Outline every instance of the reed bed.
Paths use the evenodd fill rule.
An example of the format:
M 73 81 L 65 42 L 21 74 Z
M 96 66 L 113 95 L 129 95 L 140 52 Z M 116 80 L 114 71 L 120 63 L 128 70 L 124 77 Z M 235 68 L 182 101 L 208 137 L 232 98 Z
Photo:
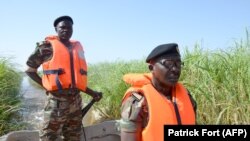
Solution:
M 20 107 L 20 100 L 19 89 L 20 91 L 22 77 L 20 73 L 15 68 L 15 64 L 11 63 L 10 59 L 0 57 L 0 107 L 0 135 L 2 135 L 9 132 L 10 131 L 16 130 L 21 128 L 21 126 L 18 120 L 17 110 L 18 111 Z
M 246 40 L 239 41 L 224 50 L 205 50 L 198 44 L 191 48 L 181 48 L 182 52 L 182 59 L 184 63 L 182 70 L 180 81 L 187 87 L 197 102 L 198 107 L 197 112 L 197 118 L 198 124 L 250 124 L 250 74 L 249 65 L 250 44 L 248 35 L 248 31 Z M 136 72 L 141 73 L 148 72 L 147 64 L 145 62 L 145 57 L 141 60 L 125 61 L 106 62 L 95 64 L 90 64 L 88 76 L 89 80 L 89 86 L 94 89 L 104 92 L 103 99 L 94 106 L 101 114 L 102 120 L 116 119 L 120 119 L 120 104 L 124 93 L 129 86 L 122 81 L 122 76 L 127 73 Z

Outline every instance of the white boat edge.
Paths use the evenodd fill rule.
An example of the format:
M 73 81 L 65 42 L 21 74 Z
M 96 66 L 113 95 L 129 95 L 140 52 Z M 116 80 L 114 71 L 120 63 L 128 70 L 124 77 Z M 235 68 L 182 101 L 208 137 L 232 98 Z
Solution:
M 120 141 L 120 135 L 119 120 L 111 120 L 109 121 L 105 121 L 97 124 L 84 127 L 81 138 L 81 141 Z M 13 131 L 5 135 L 0 137 L 0 141 L 39 141 L 39 130 L 21 130 L 19 131 Z M 58 138 L 57 141 L 62 141 L 62 139 Z

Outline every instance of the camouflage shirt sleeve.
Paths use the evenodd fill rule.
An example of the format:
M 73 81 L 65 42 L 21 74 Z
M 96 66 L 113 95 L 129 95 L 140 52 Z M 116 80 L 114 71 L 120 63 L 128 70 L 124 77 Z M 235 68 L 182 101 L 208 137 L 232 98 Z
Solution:
M 141 129 L 145 127 L 148 121 L 148 109 L 146 100 L 141 94 L 134 92 L 127 100 L 123 102 L 121 109 L 121 127 L 122 131 L 129 132 L 134 132 L 141 131 Z
M 33 53 L 29 56 L 27 61 L 26 63 L 29 67 L 34 68 L 38 69 L 37 68 L 45 61 L 49 61 L 47 60 L 51 59 L 53 51 L 51 45 L 47 42 L 44 41 L 37 43 L 37 45 Z

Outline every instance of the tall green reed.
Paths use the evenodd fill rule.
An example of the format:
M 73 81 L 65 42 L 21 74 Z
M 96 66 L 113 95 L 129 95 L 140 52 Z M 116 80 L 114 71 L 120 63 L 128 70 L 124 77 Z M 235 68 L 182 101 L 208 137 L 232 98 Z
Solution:
M 19 123 L 13 118 L 16 114 L 19 108 L 20 101 L 20 97 L 18 94 L 20 89 L 22 77 L 19 72 L 15 69 L 14 64 L 10 63 L 10 59 L 0 57 L 0 98 L 1 96 L 0 103 L 0 135 L 4 134 L 10 131 L 15 130 L 20 128 Z
M 197 117 L 198 124 L 250 124 L 250 74 L 249 65 L 250 43 L 248 31 L 246 31 L 246 39 L 239 41 L 235 41 L 234 44 L 223 50 L 206 50 L 197 44 L 192 48 L 184 48 L 180 47 L 183 52 L 182 59 L 185 64 L 182 70 L 180 80 L 189 90 L 198 104 Z M 88 79 L 88 86 L 104 93 L 103 98 L 100 102 L 96 103 L 94 107 L 101 113 L 102 120 L 116 119 L 120 119 L 120 109 L 122 97 L 129 86 L 124 83 L 122 79 L 122 76 L 127 73 L 142 73 L 149 72 L 144 58 L 140 60 L 125 61 L 119 60 L 112 62 L 105 62 L 94 64 L 89 64 Z M 85 104 L 91 97 L 83 95 Z
M 185 66 L 182 71 L 182 75 L 181 80 L 190 90 L 194 96 L 197 101 L 198 105 L 198 122 L 201 124 L 245 124 L 250 123 L 250 101 L 249 97 L 250 93 L 250 84 L 249 57 L 250 49 L 248 35 L 247 33 L 247 40 L 237 42 L 232 46 L 224 50 L 205 51 L 198 45 L 196 45 L 194 51 L 192 52 L 185 50 L 184 56 Z
M 120 106 L 122 98 L 124 94 L 124 93 L 128 87 L 123 81 L 122 78 L 124 74 L 134 72 L 140 73 L 145 72 L 147 72 L 147 67 L 144 60 L 134 60 L 126 62 L 124 61 L 118 61 L 120 60 L 113 62 L 104 62 L 96 64 L 90 64 L 89 66 L 88 77 L 89 86 L 92 88 L 103 92 L 103 99 L 99 102 L 97 104 L 96 109 L 100 112 L 103 119 L 116 119 L 120 117 Z
M 198 106 L 197 113 L 197 118 L 198 124 L 245 124 L 250 123 L 250 81 L 249 58 L 250 50 L 248 32 L 247 33 L 247 39 L 237 42 L 224 50 L 205 50 L 198 44 L 195 45 L 192 50 L 185 48 L 182 58 L 185 64 L 182 70 L 180 81 L 182 83 L 187 87 L 197 102 Z M 140 73 L 149 72 L 144 58 L 143 60 L 127 61 L 106 62 L 90 65 L 89 66 L 89 86 L 104 93 L 103 98 L 95 107 L 102 113 L 103 119 L 115 119 L 120 118 L 120 106 L 123 95 L 129 86 L 122 81 L 122 76 L 127 73 L 139 72 Z

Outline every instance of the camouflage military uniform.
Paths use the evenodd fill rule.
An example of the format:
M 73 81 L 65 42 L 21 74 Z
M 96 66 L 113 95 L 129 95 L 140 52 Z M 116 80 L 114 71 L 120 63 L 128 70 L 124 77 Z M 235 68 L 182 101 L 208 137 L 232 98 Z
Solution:
M 121 116 L 120 125 L 122 130 L 126 132 L 137 133 L 137 132 L 141 132 L 141 130 L 147 126 L 149 116 L 148 109 L 148 105 L 146 100 L 142 94 L 134 92 L 129 98 L 127 98 L 125 102 L 123 102 L 121 109 Z M 190 94 L 191 93 L 188 93 L 190 97 L 194 110 L 195 112 L 196 110 L 196 102 Z M 169 99 L 170 99 L 170 97 L 166 97 Z
M 82 113 L 81 115 L 82 101 L 80 91 L 76 90 L 68 89 L 64 89 L 62 93 L 59 94 L 57 91 L 50 92 L 48 95 L 48 100 L 44 110 L 44 124 L 43 128 L 40 133 L 42 141 L 55 141 L 58 136 L 62 135 L 65 141 L 80 141 L 80 136 L 82 129 Z M 38 68 L 42 63 L 51 59 L 53 50 L 49 43 L 45 42 L 40 42 L 42 43 L 38 43 L 34 53 L 32 53 L 27 62 L 27 66 L 34 68 Z

